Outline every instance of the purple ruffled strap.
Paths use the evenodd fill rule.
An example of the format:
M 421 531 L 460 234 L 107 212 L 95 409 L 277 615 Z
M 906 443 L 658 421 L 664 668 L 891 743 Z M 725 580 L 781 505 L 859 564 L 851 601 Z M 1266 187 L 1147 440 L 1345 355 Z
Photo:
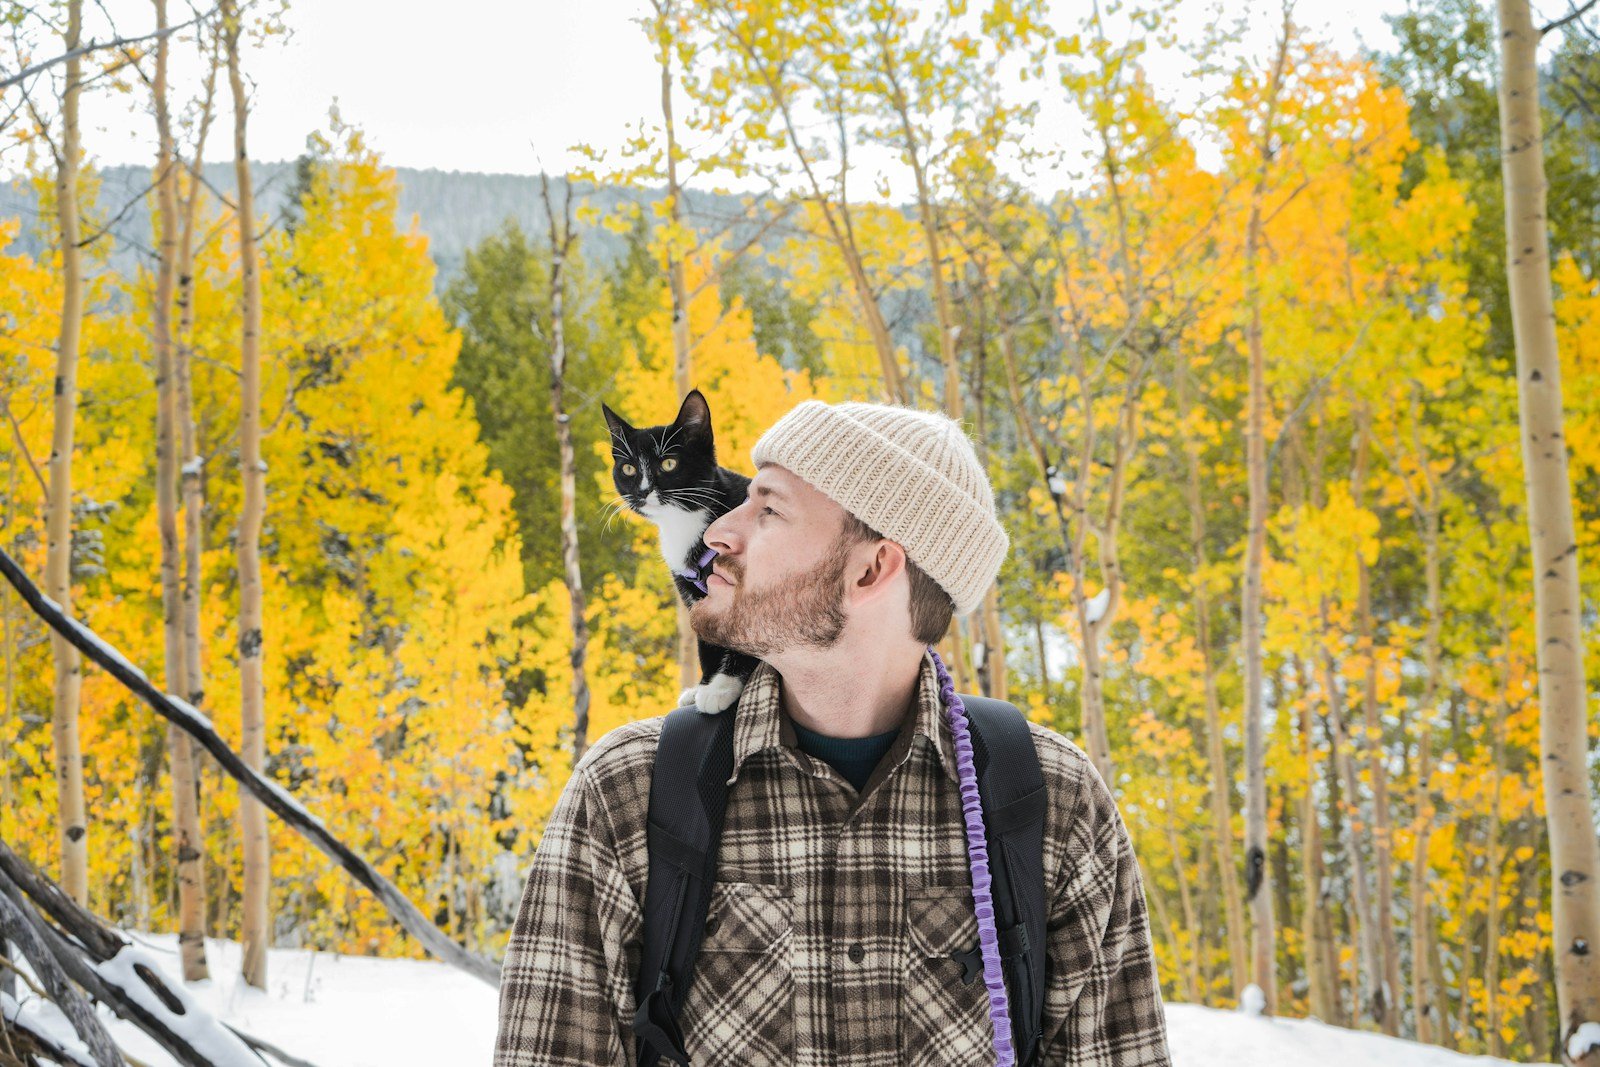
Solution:
M 929 646 L 955 745 L 959 782 L 968 846 L 974 904 L 978 922 L 984 981 L 989 994 L 990 1014 L 993 1025 L 997 1067 L 1015 1067 L 1008 997 L 1001 965 L 981 801 L 966 710 L 938 653 Z
M 708 592 L 705 576 L 707 572 L 709 561 L 718 554 L 716 550 L 708 547 L 697 562 L 694 570 L 673 570 L 674 574 L 685 579 L 698 588 L 701 593 Z

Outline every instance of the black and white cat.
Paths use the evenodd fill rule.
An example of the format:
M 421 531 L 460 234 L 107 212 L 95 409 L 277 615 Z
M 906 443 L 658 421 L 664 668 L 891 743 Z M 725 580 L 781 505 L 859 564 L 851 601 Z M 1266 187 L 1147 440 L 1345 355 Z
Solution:
M 690 608 L 707 594 L 702 580 L 711 570 L 703 534 L 712 521 L 746 501 L 751 478 L 717 465 L 709 407 L 699 389 L 687 394 L 673 423 L 636 429 L 602 402 L 612 441 L 614 484 L 629 507 L 658 525 L 662 555 L 670 568 L 680 597 Z M 703 677 L 698 686 L 682 691 L 678 705 L 693 704 L 704 714 L 717 714 L 736 703 L 759 659 L 700 640 L 698 645 Z

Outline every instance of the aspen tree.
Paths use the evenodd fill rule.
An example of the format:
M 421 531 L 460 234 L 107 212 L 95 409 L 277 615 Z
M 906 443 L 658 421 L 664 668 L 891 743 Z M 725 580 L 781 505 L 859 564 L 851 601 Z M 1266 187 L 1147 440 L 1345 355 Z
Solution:
M 1373 1010 L 1382 1030 L 1392 1036 L 1398 1036 L 1402 1011 L 1398 945 L 1394 924 L 1392 859 L 1393 851 L 1387 776 L 1378 706 L 1378 662 L 1373 631 L 1371 596 L 1371 565 L 1364 555 L 1358 555 L 1358 623 L 1364 673 L 1362 693 L 1364 747 L 1372 798 L 1372 818 L 1369 828 L 1372 837 L 1377 885 L 1372 914 L 1378 946 L 1381 974 L 1375 982 Z M 1358 507 L 1365 507 L 1365 493 L 1371 432 L 1371 416 L 1364 408 L 1358 417 L 1356 460 L 1351 477 L 1351 491 Z
M 56 357 L 47 531 L 46 592 L 64 611 L 71 612 L 72 502 L 73 458 L 79 352 L 84 310 L 84 285 L 78 197 L 80 152 L 79 103 L 82 82 L 81 57 L 77 55 L 82 25 L 82 0 L 67 0 L 65 82 L 61 98 L 62 134 L 56 161 L 56 204 L 62 275 L 62 302 Z M 54 633 L 51 640 L 55 673 L 53 725 L 55 779 L 57 785 L 62 887 L 78 904 L 87 905 L 88 877 L 87 817 L 78 721 L 81 695 L 81 658 L 73 645 Z
M 911 167 L 918 224 L 923 241 L 940 363 L 943 373 L 942 405 L 945 414 L 960 422 L 965 412 L 959 341 L 972 346 L 971 314 L 958 318 L 956 283 L 961 267 L 953 251 L 959 244 L 939 183 L 942 158 L 999 151 L 1011 136 L 1023 136 L 1003 107 L 995 107 L 972 135 L 936 126 L 936 116 L 948 116 L 947 122 L 959 123 L 977 110 L 976 97 L 997 83 L 996 69 L 1001 58 L 1027 44 L 1037 29 L 1033 4 L 1022 4 L 996 11 L 993 27 L 981 40 L 956 30 L 957 9 L 940 5 L 921 11 L 894 3 L 842 4 L 843 15 L 853 24 L 842 40 L 849 54 L 863 58 L 851 83 L 856 107 L 867 115 L 869 136 L 878 115 L 886 108 L 890 117 L 877 138 Z M 1005 635 L 999 618 L 997 586 L 990 585 L 979 612 L 968 619 L 953 619 L 947 656 L 959 685 L 967 685 L 969 649 L 982 651 L 984 661 L 975 667 L 988 684 L 987 695 L 1005 700 Z M 982 391 L 984 379 L 980 373 L 971 380 Z
M 1274 148 L 1273 131 L 1292 33 L 1291 15 L 1286 4 L 1257 144 L 1258 170 L 1251 196 L 1245 255 L 1247 338 L 1249 378 L 1246 418 L 1248 489 L 1248 528 L 1241 609 L 1244 674 L 1246 753 L 1246 859 L 1248 895 L 1253 919 L 1252 979 L 1263 996 L 1265 1014 L 1277 1011 L 1276 928 L 1267 865 L 1266 743 L 1263 734 L 1264 697 L 1261 575 L 1266 536 L 1268 493 L 1265 440 L 1266 390 L 1259 263 L 1262 253 L 1262 210 Z
M 206 700 L 202 662 L 201 591 L 205 495 L 203 465 L 199 451 L 193 381 L 196 283 L 195 270 L 197 217 L 203 196 L 202 170 L 205 146 L 214 113 L 219 37 L 211 34 L 204 89 L 193 153 L 185 168 L 186 188 L 180 189 L 179 207 L 182 223 L 177 251 L 175 302 L 178 318 L 173 344 L 173 370 L 176 390 L 175 409 L 181 454 L 181 492 L 184 527 L 181 601 L 183 654 L 182 695 L 197 709 L 205 710 Z M 201 814 L 195 872 L 202 908 L 207 900 L 206 882 L 205 819 Z M 191 739 L 185 739 L 191 750 L 198 806 L 205 801 L 205 751 Z
M 573 768 L 587 751 L 590 693 L 585 665 L 589 636 L 576 516 L 576 471 L 573 439 L 564 397 L 567 357 L 565 334 L 566 263 L 574 241 L 571 184 L 567 183 L 559 223 L 550 193 L 548 176 L 540 173 L 541 191 L 547 219 L 550 260 L 548 290 L 550 313 L 549 349 L 551 413 L 554 421 L 560 459 L 561 509 L 561 542 L 565 584 L 569 598 L 569 618 L 572 635 L 572 695 L 574 722 Z M 677 303 L 678 291 L 675 287 L 673 298 L 674 337 L 678 335 L 679 319 L 683 319 L 686 337 L 687 317 Z M 536 318 L 532 328 L 539 330 Z
M 1403 475 L 1397 480 L 1407 498 L 1424 556 L 1424 606 L 1426 618 L 1423 652 L 1425 678 L 1417 725 L 1417 759 L 1413 790 L 1411 870 L 1409 879 L 1411 984 L 1416 1041 L 1432 1044 L 1443 1039 L 1446 1032 L 1442 987 L 1433 980 L 1429 959 L 1430 936 L 1436 921 L 1429 883 L 1429 843 L 1438 816 L 1433 799 L 1433 733 L 1444 682 L 1441 644 L 1443 610 L 1441 531 L 1442 487 L 1430 449 L 1422 440 L 1421 385 L 1414 378 L 1406 387 L 1409 415 L 1404 433 L 1396 433 L 1418 475 L 1419 486 Z
M 682 235 L 686 232 L 682 191 L 678 169 L 680 153 L 673 104 L 673 58 L 681 23 L 677 0 L 651 0 L 655 15 L 648 26 L 654 36 L 660 73 L 660 103 L 665 141 L 664 162 L 668 211 L 671 228 L 664 242 L 671 302 L 674 379 L 677 397 L 686 397 L 694 385 L 690 359 L 691 343 Z M 698 684 L 700 672 L 697 638 L 689 622 L 688 610 L 680 598 L 673 598 L 678 619 L 678 656 L 681 687 L 688 688 Z M 554 297 L 559 264 L 552 259 L 551 292 Z M 550 217 L 552 256 L 556 254 L 555 219 Z M 559 430 L 564 446 L 571 440 L 563 422 Z M 575 669 L 574 686 L 578 685 L 583 671 Z M 575 615 L 575 637 L 582 617 Z M 566 501 L 566 481 L 563 473 L 563 500 Z M 547 188 L 545 196 L 547 215 L 550 210 Z M 560 330 L 559 315 L 555 316 L 555 329 Z M 570 202 L 571 188 L 569 180 L 566 199 Z M 568 533 L 563 523 L 563 544 Z
M 179 165 L 174 147 L 168 95 L 169 35 L 158 38 L 152 93 L 158 133 L 157 162 L 153 178 L 157 193 L 157 265 L 152 317 L 157 393 L 157 500 L 163 615 L 165 685 L 170 692 L 183 692 L 185 655 L 179 568 L 175 449 L 176 385 L 174 372 L 173 303 L 179 251 L 177 190 Z M 208 978 L 205 956 L 203 913 L 199 867 L 203 838 L 199 827 L 192 742 L 178 727 L 168 724 L 167 737 L 173 817 L 173 841 L 179 900 L 179 940 L 185 981 Z M 157 30 L 166 30 L 168 20 L 166 0 L 154 0 Z
M 254 210 L 254 191 L 247 146 L 249 102 L 240 67 L 240 40 L 243 26 L 237 0 L 222 0 L 220 9 L 234 116 L 234 153 L 237 188 L 237 226 L 242 287 L 241 368 L 241 408 L 239 422 L 239 448 L 243 501 L 237 549 L 240 598 L 238 651 L 241 689 L 241 752 L 250 767 L 258 772 L 264 768 L 266 731 L 262 669 L 263 622 L 259 544 L 264 508 L 265 464 L 261 457 L 261 290 Z M 239 817 L 244 859 L 241 932 L 243 951 L 241 973 L 248 984 L 265 989 L 267 954 L 270 937 L 270 848 L 266 808 L 252 796 L 239 796 Z
M 1594 807 L 1589 777 L 1588 700 L 1579 570 L 1553 304 L 1546 210 L 1547 199 L 1537 57 L 1539 35 L 1533 26 L 1528 0 L 1497 0 L 1502 69 L 1498 89 L 1508 277 L 1515 348 L 1527 524 L 1533 557 L 1540 712 L 1540 745 L 1552 880 L 1552 931 L 1562 1054 L 1574 1063 L 1600 1063 L 1600 850 L 1594 830 Z
M 738 172 L 743 168 L 742 141 L 737 139 L 712 152 L 702 148 L 692 156 L 682 143 L 684 131 L 704 130 L 713 120 L 702 114 L 706 91 L 695 83 L 694 70 L 702 43 L 701 27 L 691 0 L 651 0 L 651 14 L 638 20 L 650 38 L 659 70 L 662 144 L 640 142 L 624 147 L 623 156 L 643 156 L 641 163 L 600 175 L 583 170 L 584 179 L 611 184 L 665 183 L 665 195 L 655 208 L 662 219 L 654 227 L 652 244 L 663 260 L 671 306 L 671 341 L 674 394 L 683 399 L 703 378 L 693 358 L 699 340 L 692 330 L 689 308 L 700 288 L 718 282 L 724 270 L 753 248 L 792 209 L 792 204 L 782 205 L 760 220 L 772 199 L 744 197 L 744 210 L 714 234 L 705 236 L 689 221 L 687 182 L 695 176 L 722 170 Z M 693 687 L 700 678 L 699 640 L 690 624 L 688 610 L 681 600 L 675 600 L 680 688 Z M 722 240 L 736 225 L 752 223 L 755 229 L 726 254 L 717 255 Z M 707 276 L 693 287 L 688 280 L 689 261 L 710 262 Z M 681 85 L 687 112 L 680 115 L 677 98 Z
M 865 255 L 848 192 L 850 135 L 843 76 L 849 57 L 818 55 L 812 44 L 831 31 L 823 10 L 813 3 L 796 3 L 790 8 L 773 5 L 749 11 L 728 0 L 701 0 L 702 16 L 714 33 L 723 65 L 710 81 L 725 87 L 707 98 L 725 110 L 731 100 L 746 98 L 755 117 L 746 128 L 747 137 L 792 154 L 826 237 L 841 256 L 879 360 L 884 400 L 904 404 L 910 396 Z M 826 123 L 836 129 L 837 168 L 831 179 L 823 171 L 827 156 L 802 135 L 803 86 L 809 86 Z
M 1232 828 L 1233 813 L 1232 788 L 1235 780 L 1225 755 L 1217 681 L 1217 669 L 1213 659 L 1210 593 L 1203 578 L 1210 568 L 1200 459 L 1201 445 L 1192 430 L 1189 360 L 1181 355 L 1176 364 L 1178 417 L 1185 457 L 1185 490 L 1190 519 L 1190 536 L 1195 574 L 1193 595 L 1197 643 L 1202 657 L 1202 682 L 1204 694 L 1211 828 L 1219 858 L 1219 870 L 1224 892 L 1225 939 L 1228 949 L 1233 996 L 1239 998 L 1249 981 L 1246 925 L 1235 862 L 1237 845 Z M 1314 869 L 1320 883 L 1320 839 Z M 1313 817 L 1308 820 L 1308 830 L 1315 835 L 1317 827 Z M 1318 991 L 1321 985 L 1313 977 L 1312 991 Z

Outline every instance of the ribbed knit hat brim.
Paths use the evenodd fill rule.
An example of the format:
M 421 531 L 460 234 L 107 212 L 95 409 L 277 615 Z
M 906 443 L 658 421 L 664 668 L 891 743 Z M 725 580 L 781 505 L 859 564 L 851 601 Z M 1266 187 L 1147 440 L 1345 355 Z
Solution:
M 998 573 L 1009 547 L 1009 537 L 997 519 L 992 488 L 972 443 L 958 422 L 943 414 L 893 405 L 851 402 L 832 405 L 807 399 L 788 412 L 757 440 L 750 455 L 755 466 L 771 461 L 795 474 L 889 539 L 900 543 L 910 558 L 951 596 L 957 616 L 976 610 Z

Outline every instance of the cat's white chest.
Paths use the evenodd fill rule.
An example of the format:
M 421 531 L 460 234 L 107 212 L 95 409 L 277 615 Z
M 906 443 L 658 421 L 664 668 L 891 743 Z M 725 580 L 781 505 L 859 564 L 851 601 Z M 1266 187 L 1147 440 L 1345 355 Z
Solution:
M 660 533 L 660 543 L 663 556 L 671 569 L 676 570 L 684 566 L 690 551 L 709 525 L 709 514 L 704 511 L 687 512 L 674 508 L 664 508 L 656 520 Z

